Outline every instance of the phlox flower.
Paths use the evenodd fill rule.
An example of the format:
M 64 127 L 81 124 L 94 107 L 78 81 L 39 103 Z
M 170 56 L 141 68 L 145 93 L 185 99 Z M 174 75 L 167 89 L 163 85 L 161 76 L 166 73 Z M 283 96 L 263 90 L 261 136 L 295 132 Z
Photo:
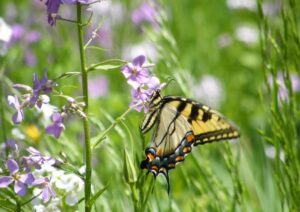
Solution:
M 10 184 L 14 183 L 14 192 L 20 196 L 24 196 L 27 192 L 27 186 L 25 185 L 31 185 L 34 180 L 34 176 L 30 173 L 24 174 L 20 174 L 19 172 L 19 168 L 18 164 L 15 160 L 11 159 L 10 159 L 6 161 L 6 166 L 9 171 L 11 175 L 9 176 L 4 176 L 0 177 L 0 188 L 7 188 Z
M 143 65 L 145 61 L 145 56 L 141 55 L 134 59 L 132 63 L 129 63 L 125 65 L 122 69 L 122 72 L 125 77 L 127 80 L 128 84 L 129 84 L 135 89 L 137 89 L 141 84 L 146 83 L 149 81 L 149 73 L 147 69 L 143 67 Z
M 37 104 L 38 107 L 41 108 L 42 103 L 38 102 L 40 95 L 41 92 L 45 93 L 43 94 L 48 94 L 52 92 L 52 90 L 53 84 L 52 86 L 52 81 L 48 80 L 47 73 L 47 69 L 46 71 L 45 69 L 44 74 L 41 80 L 39 80 L 36 73 L 34 73 L 33 80 L 33 93 L 29 101 L 31 105 Z M 43 103 L 43 100 L 42 101 Z
M 52 187 L 50 183 L 50 181 L 47 177 L 43 177 L 43 178 L 36 179 L 32 184 L 34 186 L 38 186 L 42 188 L 42 198 L 44 203 L 46 203 L 50 200 L 51 196 L 54 198 L 56 197 L 56 193 L 54 189 Z
M 22 157 L 22 160 L 24 164 L 29 170 L 30 166 L 34 166 L 37 169 L 41 169 L 41 165 L 44 164 L 54 165 L 55 163 L 55 159 L 50 156 L 44 156 L 36 149 L 32 147 L 27 148 L 27 150 L 30 154 L 31 155 Z
M 133 63 L 128 63 L 122 68 L 122 72 L 126 79 L 127 79 L 127 83 L 132 87 L 131 93 L 132 97 L 132 102 L 130 103 L 130 107 L 132 107 L 138 111 L 139 113 L 143 108 L 145 113 L 146 112 L 148 111 L 147 105 L 147 102 L 149 99 L 154 90 L 159 89 L 161 89 L 164 85 L 165 84 L 160 84 L 160 82 L 158 78 L 154 76 L 150 75 L 149 71 L 148 70 L 144 65 L 145 61 L 145 56 L 141 55 L 133 59 Z

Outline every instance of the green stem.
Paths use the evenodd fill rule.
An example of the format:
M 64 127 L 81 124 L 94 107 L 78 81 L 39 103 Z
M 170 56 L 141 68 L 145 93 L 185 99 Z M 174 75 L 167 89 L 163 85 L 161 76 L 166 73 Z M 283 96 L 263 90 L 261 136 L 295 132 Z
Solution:
M 77 2 L 77 20 L 78 38 L 80 55 L 82 83 L 82 88 L 85 105 L 84 111 L 86 115 L 87 113 L 88 115 L 88 109 L 89 105 L 88 98 L 88 72 L 87 72 L 84 47 L 83 30 L 82 16 L 81 9 L 81 4 Z M 87 118 L 83 118 L 84 137 L 85 141 L 85 151 L 86 149 L 85 156 L 86 169 L 85 184 L 85 211 L 87 212 L 91 211 L 91 209 L 88 205 L 87 203 L 89 202 L 91 194 L 91 182 L 92 168 L 91 151 L 90 134 L 89 123 Z
M 138 210 L 138 199 L 135 186 L 134 184 L 130 184 L 131 191 L 133 203 L 134 203 L 134 211 L 137 212 Z
M 21 212 L 21 208 L 22 206 L 20 202 L 18 197 L 16 195 L 16 212 Z

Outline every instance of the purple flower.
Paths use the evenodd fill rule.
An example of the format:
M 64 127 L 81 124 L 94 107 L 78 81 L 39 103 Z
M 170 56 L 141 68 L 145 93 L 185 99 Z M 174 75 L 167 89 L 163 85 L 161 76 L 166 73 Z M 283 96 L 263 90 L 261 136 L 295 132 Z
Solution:
M 50 156 L 44 156 L 36 149 L 32 147 L 30 147 L 26 149 L 30 154 L 30 155 L 26 157 L 26 156 L 22 158 L 22 162 L 23 162 L 27 169 L 28 171 L 30 167 L 30 166 L 34 166 L 37 169 L 41 169 L 41 165 L 43 164 L 47 164 L 51 165 L 51 166 L 55 164 L 55 159 L 54 159 Z
M 143 108 L 145 113 L 148 111 L 147 102 L 155 89 L 161 89 L 166 84 L 160 84 L 160 82 L 158 78 L 156 77 L 151 77 L 148 81 L 147 85 L 147 89 L 142 88 L 144 87 L 140 87 L 137 89 L 133 89 L 131 90 L 132 102 L 130 103 L 130 107 L 134 107 L 139 113 Z
M 158 78 L 150 75 L 148 71 L 143 65 L 145 61 L 145 57 L 142 55 L 140 55 L 133 60 L 133 63 L 129 63 L 125 65 L 122 69 L 122 74 L 126 77 L 128 84 L 130 84 L 133 88 L 131 92 L 132 97 L 133 99 L 131 103 L 130 102 L 130 107 L 132 107 L 138 111 L 139 113 L 144 107 L 144 112 L 148 112 L 147 102 L 149 98 L 152 94 L 154 90 L 163 88 L 166 84 L 160 84 L 160 82 Z
M 90 96 L 93 98 L 101 97 L 102 96 L 106 96 L 108 92 L 108 81 L 106 77 L 102 76 L 98 76 L 98 77 L 89 80 L 89 84 L 88 88 Z
M 7 188 L 10 184 L 14 182 L 14 190 L 19 196 L 23 196 L 27 193 L 27 189 L 26 185 L 31 185 L 34 180 L 34 176 L 30 173 L 24 174 L 19 174 L 19 167 L 16 161 L 12 159 L 10 159 L 6 161 L 6 166 L 8 169 L 11 175 L 12 176 L 4 176 L 0 177 L 0 188 Z
M 63 118 L 60 113 L 57 113 L 57 112 L 53 114 L 52 117 L 53 124 L 50 125 L 46 128 L 46 132 L 51 135 L 51 134 L 55 136 L 56 138 L 60 138 L 59 137 L 63 129 L 65 128 L 63 122 Z
M 41 178 L 37 179 L 31 184 L 34 186 L 38 186 L 42 187 L 42 198 L 44 203 L 48 202 L 50 200 L 51 196 L 54 197 L 56 196 L 56 194 L 54 190 L 50 184 L 50 180 L 46 177 Z
M 60 5 L 64 3 L 67 4 L 74 4 L 78 2 L 84 4 L 88 3 L 88 0 L 47 0 L 45 4 L 46 4 L 47 8 L 48 18 L 48 23 L 52 26 L 56 24 L 56 20 L 59 16 L 58 17 L 58 12 Z
M 147 83 L 149 80 L 149 73 L 147 69 L 143 67 L 143 65 L 145 61 L 145 56 L 141 55 L 134 59 L 132 63 L 129 63 L 125 65 L 122 69 L 122 72 L 125 77 L 127 80 L 128 84 L 129 84 L 135 89 L 136 89 L 141 86 L 141 84 Z
M 19 103 L 18 97 L 16 96 L 8 96 L 8 102 L 10 106 L 15 108 L 16 109 L 16 113 L 13 115 L 12 120 L 15 123 L 13 124 L 18 124 L 22 122 L 24 119 L 24 115 L 21 105 Z
M 7 139 L 6 142 L 6 147 L 12 149 L 13 150 L 17 150 L 18 149 L 18 145 L 16 144 L 16 140 L 12 139 Z
M 145 113 L 146 112 L 148 111 L 148 107 L 146 107 L 146 104 L 148 99 L 150 95 L 150 93 L 148 91 L 141 88 L 137 88 L 139 89 L 133 89 L 131 90 L 132 102 L 130 103 L 130 107 L 134 107 L 138 112 L 142 112 L 141 111 L 143 108 Z
M 51 81 L 49 79 L 48 81 L 47 73 L 47 69 L 46 71 L 45 69 L 44 74 L 41 80 L 38 80 L 37 74 L 35 73 L 34 72 L 33 81 L 33 92 L 32 96 L 29 101 L 31 105 L 35 105 L 37 102 L 39 98 L 41 92 L 45 93 L 43 94 L 48 94 L 52 92 L 52 88 L 53 86 Z M 41 103 L 40 103 L 36 105 L 39 106 L 37 107 L 41 108 Z
M 55 25 L 58 11 L 61 3 L 61 0 L 47 0 L 45 4 L 46 4 L 47 8 L 48 18 L 48 22 L 51 26 Z
M 152 7 L 149 3 L 145 2 L 144 3 L 140 5 L 140 7 L 133 11 L 131 18 L 132 22 L 137 26 L 141 25 L 143 22 L 147 22 L 151 23 L 155 28 L 156 26 L 157 28 L 158 24 L 156 20 L 156 16 L 157 18 L 158 14 L 154 7 Z

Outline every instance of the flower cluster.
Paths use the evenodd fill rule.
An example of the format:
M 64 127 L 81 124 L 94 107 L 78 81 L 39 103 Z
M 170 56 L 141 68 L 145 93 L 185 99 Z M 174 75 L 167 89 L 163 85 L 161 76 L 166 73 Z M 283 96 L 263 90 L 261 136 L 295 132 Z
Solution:
M 40 170 L 33 172 L 35 176 L 42 176 L 46 173 L 51 176 L 51 182 L 47 184 L 47 189 L 51 194 L 51 189 L 54 187 L 57 192 L 63 196 L 63 200 L 67 205 L 72 206 L 78 203 L 81 193 L 83 192 L 84 182 L 80 177 L 72 173 L 67 173 L 64 171 L 56 168 L 45 163 Z M 41 209 L 45 207 L 40 200 L 44 201 L 43 195 L 35 199 L 32 203 L 35 209 L 39 208 Z M 51 206 L 49 207 L 57 208 L 59 207 L 60 197 L 56 196 L 57 197 L 50 202 Z M 41 189 L 43 188 L 35 187 L 33 191 L 34 194 L 38 194 L 44 191 Z M 81 169 L 80 167 L 79 171 L 82 175 Z M 47 204 L 47 208 L 50 206 Z M 44 209 L 40 211 L 45 211 Z
M 22 84 L 16 84 L 13 86 L 14 88 L 24 92 L 26 93 L 22 95 L 22 101 L 20 104 L 18 97 L 19 96 L 8 96 L 8 102 L 11 107 L 15 108 L 16 111 L 11 120 L 15 123 L 13 124 L 18 124 L 22 122 L 24 119 L 24 114 L 23 109 L 27 107 L 31 107 L 36 106 L 40 109 L 44 103 L 45 104 L 49 103 L 49 98 L 47 95 L 51 93 L 54 86 L 54 85 L 53 81 L 49 80 L 48 81 L 47 72 L 45 69 L 43 76 L 41 80 L 39 80 L 35 72 L 33 79 L 33 89 L 29 86 Z
M 43 201 L 48 202 L 51 197 L 55 197 L 56 194 L 50 183 L 49 178 L 45 176 L 38 178 L 33 174 L 34 171 L 41 169 L 42 165 L 46 164 L 51 166 L 56 163 L 55 159 L 49 156 L 43 156 L 39 151 L 32 147 L 28 147 L 26 151 L 30 153 L 30 155 L 21 157 L 9 158 L 5 164 L 8 171 L 4 171 L 0 179 L 0 188 L 7 188 L 11 185 L 13 185 L 14 190 L 17 195 L 21 197 L 27 195 L 28 188 L 37 187 L 41 188 L 42 190 L 41 192 Z M 13 151 L 18 151 L 18 145 L 11 139 L 7 142 L 7 146 Z
M 131 94 L 133 99 L 130 105 L 130 106 L 134 108 L 139 112 L 144 108 L 145 113 L 148 109 L 146 104 L 149 98 L 153 92 L 155 90 L 163 87 L 163 84 L 160 84 L 160 82 L 158 78 L 154 76 L 150 75 L 149 71 L 147 68 L 150 66 L 144 65 L 146 59 L 145 56 L 141 55 L 133 59 L 133 63 L 128 63 L 123 67 L 122 68 L 122 72 L 125 77 L 127 80 L 128 84 L 132 86 Z

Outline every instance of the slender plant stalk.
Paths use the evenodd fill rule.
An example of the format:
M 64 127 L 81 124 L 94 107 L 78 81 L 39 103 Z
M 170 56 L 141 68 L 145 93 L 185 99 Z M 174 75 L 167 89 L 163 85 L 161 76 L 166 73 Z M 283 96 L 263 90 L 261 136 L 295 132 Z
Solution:
M 88 98 L 88 74 L 86 66 L 86 58 L 84 49 L 83 30 L 82 15 L 81 8 L 81 4 L 77 2 L 77 20 L 78 38 L 80 54 L 81 69 L 82 83 L 82 88 L 85 105 L 84 111 L 86 115 L 87 113 L 88 115 L 88 109 L 89 105 Z M 85 162 L 86 166 L 85 187 L 85 211 L 88 212 L 92 210 L 88 204 L 91 196 L 91 183 L 92 167 L 92 163 L 91 156 L 92 158 L 91 149 L 90 136 L 89 123 L 87 118 L 83 118 L 84 137 L 85 141 Z
M 16 195 L 16 212 L 21 212 L 21 208 L 22 206 L 20 202 L 18 197 Z

